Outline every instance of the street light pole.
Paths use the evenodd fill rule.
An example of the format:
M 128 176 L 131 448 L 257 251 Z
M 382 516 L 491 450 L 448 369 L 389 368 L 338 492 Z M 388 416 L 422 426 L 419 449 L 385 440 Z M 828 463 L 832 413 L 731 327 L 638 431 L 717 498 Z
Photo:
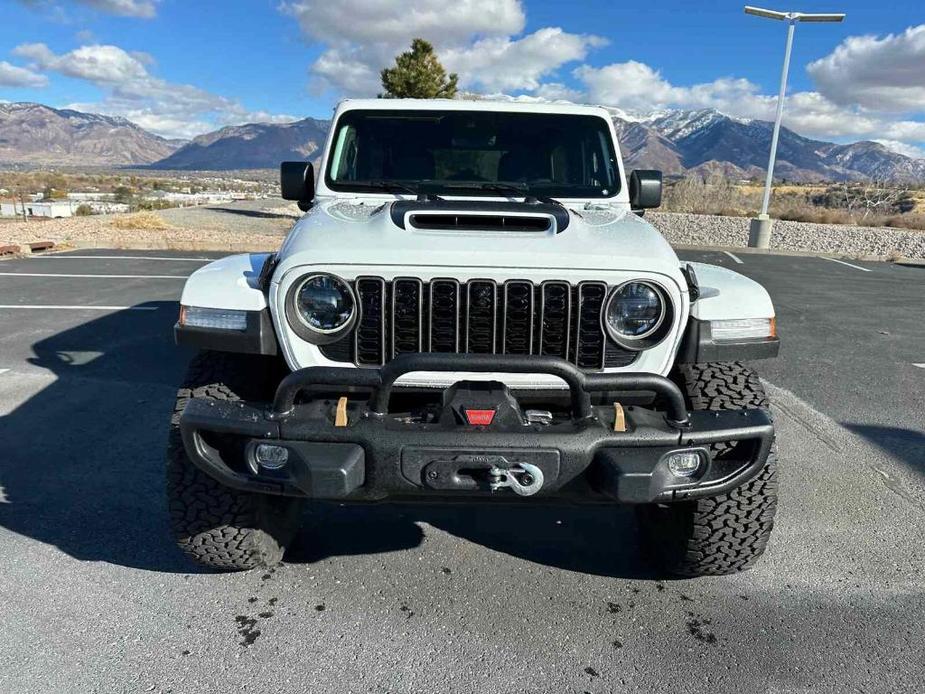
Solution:
M 776 115 L 774 124 L 763 200 L 760 214 L 767 217 L 769 204 L 780 129 L 782 120 L 784 102 L 787 84 L 796 21 L 791 20 L 788 27 L 786 46 L 776 110 Z
M 815 14 L 795 12 L 783 12 L 750 6 L 745 6 L 745 14 L 787 22 L 788 26 L 787 38 L 771 144 L 764 192 L 760 213 L 751 223 L 748 246 L 763 249 L 769 249 L 772 227 L 772 221 L 768 214 L 775 165 L 789 71 L 795 27 L 798 22 L 842 22 L 845 14 Z

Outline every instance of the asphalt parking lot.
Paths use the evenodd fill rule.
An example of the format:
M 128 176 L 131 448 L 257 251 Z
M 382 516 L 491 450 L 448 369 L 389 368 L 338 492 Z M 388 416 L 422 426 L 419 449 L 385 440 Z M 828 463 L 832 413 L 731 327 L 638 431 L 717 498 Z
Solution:
M 677 581 L 659 579 L 637 558 L 637 534 L 629 511 L 554 507 L 325 508 L 312 515 L 286 564 L 274 571 L 221 575 L 197 571 L 176 552 L 167 534 L 162 474 L 166 424 L 189 353 L 173 346 L 171 330 L 184 277 L 216 253 L 80 251 L 0 264 L 0 692 L 652 692 L 919 692 L 925 675 L 925 268 L 802 257 L 683 251 L 682 258 L 723 264 L 766 284 L 776 303 L 784 346 L 779 360 L 757 364 L 774 401 L 781 453 L 781 499 L 777 528 L 766 556 L 756 569 L 738 576 Z

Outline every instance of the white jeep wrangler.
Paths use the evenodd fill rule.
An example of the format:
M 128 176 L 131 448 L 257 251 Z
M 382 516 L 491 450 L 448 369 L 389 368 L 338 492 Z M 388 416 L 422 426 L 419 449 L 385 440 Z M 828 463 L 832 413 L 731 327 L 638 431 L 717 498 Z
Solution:
M 661 202 L 660 172 L 625 172 L 608 112 L 590 107 L 439 100 L 344 101 L 337 109 L 317 179 L 310 163 L 288 161 L 281 166 L 282 195 L 306 211 L 276 253 L 235 255 L 211 263 L 190 276 L 182 295 L 176 341 L 199 348 L 179 397 L 170 432 L 167 485 L 173 533 L 190 557 L 212 567 L 231 570 L 276 564 L 296 531 L 306 502 L 558 502 L 636 505 L 643 542 L 664 571 L 688 575 L 729 573 L 750 567 L 767 546 L 776 505 L 774 430 L 760 381 L 742 361 L 776 356 L 779 346 L 772 303 L 762 286 L 725 268 L 681 261 L 641 214 Z

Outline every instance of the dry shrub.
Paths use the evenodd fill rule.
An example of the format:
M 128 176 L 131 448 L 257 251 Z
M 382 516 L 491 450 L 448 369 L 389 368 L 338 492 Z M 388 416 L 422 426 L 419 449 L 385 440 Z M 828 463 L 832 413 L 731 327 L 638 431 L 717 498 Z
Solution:
M 919 230 L 925 230 L 925 214 L 919 213 L 908 213 L 904 214 L 891 216 L 883 220 L 882 226 Z
M 856 209 L 820 204 L 823 199 L 811 186 L 786 186 L 776 185 L 774 189 L 769 213 L 772 218 L 788 221 L 873 227 L 892 227 L 921 230 L 925 230 L 925 214 L 912 212 L 901 214 L 878 214 Z M 662 209 L 668 212 L 683 212 L 696 214 L 741 217 L 755 216 L 761 206 L 762 188 L 733 182 L 719 175 L 713 175 L 705 180 L 699 176 L 693 175 L 667 186 Z
M 136 213 L 117 216 L 112 220 L 111 224 L 114 228 L 122 230 L 150 230 L 161 231 L 169 229 L 170 225 L 159 216 L 152 212 L 140 212 Z

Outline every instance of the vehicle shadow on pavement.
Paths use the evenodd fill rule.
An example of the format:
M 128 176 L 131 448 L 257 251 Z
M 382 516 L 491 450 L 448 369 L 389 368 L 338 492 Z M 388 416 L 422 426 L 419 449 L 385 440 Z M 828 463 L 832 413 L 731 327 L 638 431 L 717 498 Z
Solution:
M 888 454 L 899 460 L 920 476 L 925 478 L 925 432 L 895 427 L 854 423 L 844 423 L 847 429 L 872 443 Z
M 152 302 L 140 306 L 151 310 L 119 311 L 75 326 L 34 342 L 31 364 L 51 373 L 56 379 L 48 384 L 39 370 L 35 383 L 41 387 L 7 415 L 0 417 L 0 441 L 4 441 L 0 464 L 0 485 L 5 503 L 0 503 L 0 527 L 56 547 L 74 558 L 149 570 L 187 573 L 195 570 L 175 549 L 168 531 L 164 481 L 164 455 L 168 423 L 178 385 L 190 354 L 173 346 L 171 328 L 176 319 L 176 302 Z
M 33 344 L 30 364 L 55 376 L 49 384 L 43 379 L 32 395 L 0 420 L 0 441 L 4 441 L 0 470 L 0 527 L 55 547 L 78 560 L 103 562 L 152 571 L 188 573 L 200 571 L 177 550 L 169 533 L 164 485 L 164 459 L 168 424 L 177 389 L 192 353 L 174 346 L 171 331 L 176 318 L 175 302 L 151 302 L 135 308 L 150 309 L 114 312 L 45 337 Z M 303 530 L 287 558 L 287 563 L 307 563 L 333 556 L 383 553 L 418 547 L 433 529 L 539 564 L 606 576 L 647 577 L 646 564 L 638 558 L 636 532 L 631 509 L 529 504 L 372 505 L 343 507 L 319 503 L 306 517 Z
M 267 219 L 288 219 L 294 221 L 298 219 L 291 214 L 281 213 L 277 213 L 269 211 L 242 209 L 226 207 L 211 207 L 207 209 L 214 211 L 254 218 Z
M 636 528 L 631 508 L 574 506 L 530 501 L 522 504 L 500 503 L 431 505 L 427 504 L 391 504 L 360 506 L 319 505 L 306 519 L 305 527 L 285 559 L 288 564 L 309 563 L 333 556 L 354 555 L 388 552 L 414 548 L 423 542 L 428 526 L 499 552 L 535 563 L 577 572 L 620 578 L 660 578 L 640 556 Z

